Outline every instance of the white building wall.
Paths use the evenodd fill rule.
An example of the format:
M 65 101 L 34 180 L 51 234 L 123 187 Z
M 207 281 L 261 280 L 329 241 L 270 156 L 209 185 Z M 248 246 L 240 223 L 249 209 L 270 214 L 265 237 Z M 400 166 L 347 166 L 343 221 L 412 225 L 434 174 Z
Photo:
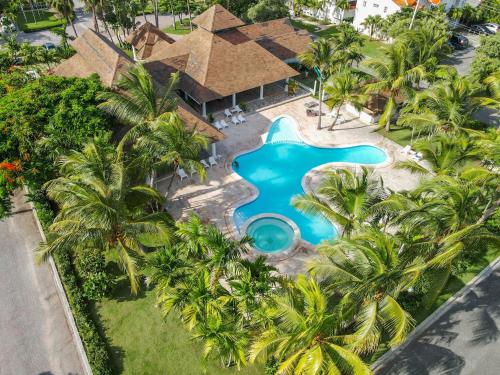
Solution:
M 317 18 L 321 20 L 326 18 L 330 22 L 335 24 L 339 24 L 343 20 L 347 18 L 354 17 L 355 9 L 343 10 L 336 8 L 335 1 L 330 1 L 324 10 L 318 10 L 310 8 L 304 7 L 302 8 L 302 12 L 306 15 Z
M 391 0 L 358 0 L 356 6 L 353 24 L 355 28 L 367 34 L 368 34 L 370 29 L 364 30 L 364 26 L 361 25 L 366 18 L 370 15 L 374 16 L 379 15 L 384 18 L 391 14 L 395 13 L 400 10 L 399 6 Z

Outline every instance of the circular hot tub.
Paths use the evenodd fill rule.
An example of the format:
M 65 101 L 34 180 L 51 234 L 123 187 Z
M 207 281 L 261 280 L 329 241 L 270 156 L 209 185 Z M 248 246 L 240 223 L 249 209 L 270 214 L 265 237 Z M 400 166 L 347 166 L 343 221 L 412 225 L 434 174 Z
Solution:
M 258 215 L 248 220 L 243 227 L 243 232 L 250 236 L 253 240 L 253 247 L 259 252 L 271 255 L 285 252 L 293 249 L 299 236 L 298 229 L 295 224 L 286 218 L 278 215 Z

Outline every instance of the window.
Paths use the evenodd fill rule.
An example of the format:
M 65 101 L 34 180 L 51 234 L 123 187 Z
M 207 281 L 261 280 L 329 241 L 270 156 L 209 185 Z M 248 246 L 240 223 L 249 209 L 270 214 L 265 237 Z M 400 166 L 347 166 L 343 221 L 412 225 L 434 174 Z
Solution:
M 383 12 L 386 13 L 388 9 L 388 7 L 384 7 L 384 8 Z
M 379 6 L 379 4 L 374 3 L 373 6 L 374 8 L 378 8 Z

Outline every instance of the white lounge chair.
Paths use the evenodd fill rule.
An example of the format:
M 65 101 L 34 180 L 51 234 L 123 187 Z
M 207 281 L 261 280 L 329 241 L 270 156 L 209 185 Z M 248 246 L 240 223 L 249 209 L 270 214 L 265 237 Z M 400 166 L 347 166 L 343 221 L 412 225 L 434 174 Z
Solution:
M 229 126 L 224 119 L 223 119 L 219 121 L 219 124 L 225 128 L 228 128 Z
M 198 172 L 197 171 L 197 170 L 193 167 L 191 167 L 189 171 L 191 177 Z
M 223 128 L 224 127 L 220 124 L 220 120 L 219 122 L 218 120 L 214 122 L 214 126 L 219 130 L 222 130 Z
M 203 159 L 199 162 L 207 169 L 211 167 L 210 166 L 205 159 Z
M 236 125 L 240 124 L 241 123 L 236 116 L 234 116 L 231 118 L 231 122 Z
M 406 145 L 403 149 L 400 150 L 401 154 L 406 155 L 411 151 L 411 147 L 410 145 Z
M 246 118 L 241 114 L 239 114 L 238 113 L 237 118 L 241 123 L 246 122 Z
M 239 105 L 234 106 L 231 110 L 231 112 L 235 112 L 238 113 L 243 112 L 241 108 L 240 109 Z
M 228 117 L 232 117 L 232 114 L 229 109 L 225 109 L 224 111 L 224 115 L 225 113 L 226 117 L 230 118 Z
M 217 165 L 217 163 L 214 157 L 212 156 L 211 155 L 208 159 L 208 161 L 210 165 L 210 167 L 216 165 Z
M 185 169 L 179 168 L 178 168 L 176 172 L 179 177 L 180 177 L 181 181 L 185 178 L 189 177 L 188 176 L 184 170 Z

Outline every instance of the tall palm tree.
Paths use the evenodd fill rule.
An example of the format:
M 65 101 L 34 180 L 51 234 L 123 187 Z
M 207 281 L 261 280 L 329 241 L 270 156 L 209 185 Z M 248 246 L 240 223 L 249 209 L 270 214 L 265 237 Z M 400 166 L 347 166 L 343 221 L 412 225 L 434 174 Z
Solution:
M 94 29 L 97 33 L 100 33 L 98 21 L 97 16 L 97 8 L 99 4 L 99 0 L 84 0 L 84 5 L 85 3 L 86 8 L 92 12 L 92 14 Z
M 368 15 L 361 24 L 365 29 L 368 28 L 369 30 L 369 35 L 370 39 L 372 39 L 374 32 L 378 30 L 379 29 L 381 25 L 383 20 L 381 16 L 379 15 Z
M 50 199 L 57 203 L 60 210 L 49 230 L 49 241 L 40 246 L 39 253 L 43 258 L 53 252 L 74 249 L 96 248 L 106 252 L 112 252 L 118 255 L 121 267 L 129 277 L 132 294 L 136 294 L 139 288 L 139 276 L 137 270 L 137 264 L 143 253 L 142 236 L 149 235 L 168 237 L 170 231 L 167 225 L 168 215 L 158 212 L 151 212 L 146 209 L 150 202 L 162 202 L 162 196 L 155 190 L 143 185 L 131 186 L 128 181 L 127 169 L 112 147 L 98 140 L 86 145 L 82 152 L 72 152 L 60 160 L 60 177 L 48 182 L 44 186 Z
M 331 125 L 328 130 L 333 131 L 339 116 L 341 107 L 345 104 L 349 103 L 358 110 L 360 110 L 369 97 L 365 94 L 361 93 L 361 80 L 359 76 L 354 73 L 351 69 L 344 69 L 344 70 L 330 77 L 325 85 L 325 91 L 329 96 L 328 103 L 332 109 L 336 107 L 336 113 Z
M 339 290 L 343 295 L 340 303 L 343 308 L 343 317 L 352 319 L 354 332 L 344 337 L 344 342 L 348 344 L 350 349 L 358 353 L 369 353 L 376 350 L 383 334 L 389 336 L 389 346 L 395 346 L 401 343 L 414 326 L 414 322 L 412 318 L 397 301 L 400 292 L 408 289 L 416 282 L 425 268 L 425 262 L 420 258 L 416 257 L 407 263 L 397 255 L 402 251 L 403 247 L 396 237 L 385 233 L 375 228 L 368 228 L 349 239 L 345 238 L 329 242 L 323 242 L 317 249 L 323 257 L 312 262 L 311 271 L 327 278 L 326 283 L 334 290 Z
M 74 4 L 73 0 L 50 0 L 50 6 L 56 10 L 56 12 L 60 14 L 71 26 L 76 37 L 77 36 L 78 36 L 76 29 L 73 22 L 72 18 L 74 14 Z
M 441 175 L 456 175 L 462 166 L 469 161 L 477 159 L 477 150 L 475 146 L 467 137 L 459 136 L 451 138 L 447 135 L 442 134 L 433 137 L 429 140 L 425 139 L 421 139 L 415 142 L 412 147 L 418 152 L 422 153 L 424 158 L 430 166 L 434 174 Z M 403 168 L 409 170 L 414 173 L 426 174 L 430 174 L 429 170 L 413 160 L 402 161 L 397 163 L 397 168 Z
M 292 202 L 295 208 L 307 214 L 320 214 L 333 223 L 339 224 L 342 228 L 342 236 L 350 236 L 354 230 L 359 228 L 372 217 L 374 213 L 372 207 L 383 199 L 384 195 L 383 185 L 382 181 L 375 180 L 369 172 L 367 168 L 363 167 L 361 174 L 356 174 L 347 169 L 341 169 L 334 171 L 325 172 L 325 177 L 318 190 L 318 195 L 311 193 L 294 197 Z
M 330 71 L 333 61 L 333 56 L 335 49 L 332 43 L 326 39 L 320 38 L 310 44 L 310 48 L 299 56 L 300 62 L 310 69 L 317 68 L 321 76 L 319 79 L 319 112 L 317 130 L 321 129 L 322 108 L 323 96 L 323 83 Z
M 450 74 L 443 80 L 438 81 L 429 88 L 416 94 L 414 98 L 406 108 L 397 123 L 402 126 L 418 128 L 431 134 L 438 133 L 445 133 L 458 134 L 471 125 L 472 120 L 472 116 L 479 108 L 478 96 L 479 90 L 467 79 L 459 76 L 455 72 Z
M 158 85 L 142 64 L 138 63 L 125 74 L 121 76 L 118 85 L 120 91 L 108 91 L 101 94 L 98 99 L 106 101 L 99 106 L 99 107 L 117 118 L 122 122 L 132 127 L 121 141 L 122 145 L 130 140 L 134 140 L 140 135 L 142 131 L 161 117 L 165 113 L 174 111 L 177 106 L 177 99 L 175 94 L 174 94 L 178 80 L 178 74 L 172 74 L 170 79 L 167 85 L 163 86 Z
M 487 88 L 486 92 L 487 96 L 480 97 L 480 101 L 481 105 L 489 106 L 495 109 L 500 110 L 500 72 L 498 71 L 493 73 L 484 79 L 483 82 Z
M 410 59 L 410 52 L 408 46 L 400 42 L 396 42 L 385 49 L 386 55 L 384 58 L 374 58 L 366 60 L 366 65 L 375 72 L 377 82 L 367 84 L 365 87 L 367 93 L 377 93 L 387 95 L 387 100 L 383 112 L 379 120 L 379 127 L 385 127 L 386 131 L 390 130 L 391 119 L 397 108 L 397 100 L 403 97 L 411 97 L 413 94 L 413 82 L 420 80 L 425 76 L 425 69 L 421 66 L 414 66 Z
M 330 38 L 334 44 L 336 49 L 334 53 L 334 62 L 331 68 L 331 74 L 340 71 L 350 65 L 355 61 L 359 62 L 365 58 L 361 50 L 364 43 L 364 39 L 358 30 L 357 30 L 351 25 L 347 23 L 343 23 L 338 28 L 338 32 Z
M 341 14 L 340 22 L 342 23 L 344 20 L 345 11 L 350 9 L 350 4 L 349 0 L 335 0 L 335 5 L 336 9 L 338 9 Z
M 344 322 L 341 317 L 336 313 L 338 309 L 313 278 L 308 279 L 303 275 L 299 275 L 293 285 L 280 296 L 276 298 L 275 304 L 268 307 L 266 313 L 274 323 L 257 336 L 251 347 L 250 354 L 250 361 L 254 361 L 261 357 L 268 356 L 274 356 L 279 362 L 277 374 L 316 374 L 320 375 L 335 374 L 371 374 L 369 367 L 354 353 L 344 346 L 339 333 Z

